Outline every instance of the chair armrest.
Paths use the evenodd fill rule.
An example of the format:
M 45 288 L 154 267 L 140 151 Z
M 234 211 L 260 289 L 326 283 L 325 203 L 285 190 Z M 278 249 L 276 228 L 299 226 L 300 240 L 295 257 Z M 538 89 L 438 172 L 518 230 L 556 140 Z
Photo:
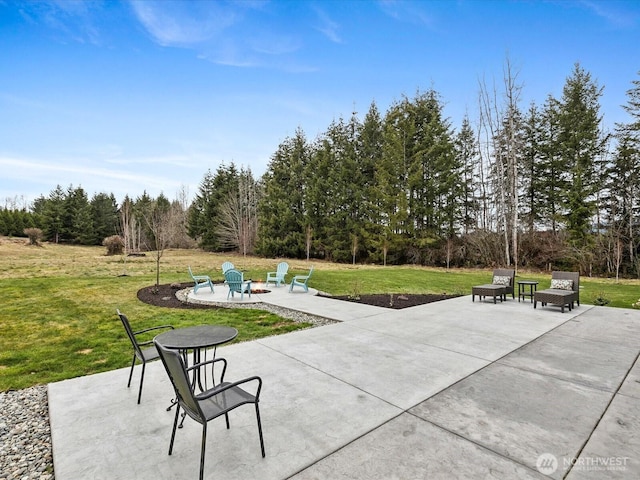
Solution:
M 197 363 L 185 369 L 188 375 L 192 371 L 197 370 L 208 365 L 211 365 L 211 378 L 215 386 L 215 376 L 214 365 L 219 362 L 223 362 L 222 371 L 219 378 L 219 383 L 223 383 L 227 367 L 227 361 L 222 357 L 217 358 Z M 206 369 L 204 372 L 205 386 L 207 376 Z
M 134 332 L 133 331 L 134 335 L 136 335 L 147 332 L 162 329 L 172 329 L 176 328 L 171 325 L 164 325 L 160 326 L 152 327 L 145 329 Z
M 216 387 L 212 389 L 197 395 L 195 397 L 200 400 L 206 399 L 216 395 L 232 388 L 237 387 L 246 383 L 254 381 L 258 381 L 258 386 L 255 394 L 254 394 L 256 401 L 259 401 L 259 398 L 262 386 L 262 379 L 258 376 L 252 376 L 239 381 L 234 382 L 226 385 L 220 388 Z

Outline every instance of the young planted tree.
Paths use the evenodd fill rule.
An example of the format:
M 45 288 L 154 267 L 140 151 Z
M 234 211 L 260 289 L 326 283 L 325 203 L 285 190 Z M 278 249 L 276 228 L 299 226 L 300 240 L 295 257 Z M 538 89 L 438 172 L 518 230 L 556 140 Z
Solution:
M 160 284 L 160 261 L 166 249 L 170 245 L 171 237 L 171 226 L 170 228 L 171 219 L 170 202 L 161 193 L 160 196 L 154 201 L 144 211 L 143 217 L 148 228 L 151 233 L 151 240 L 155 254 L 156 270 L 156 279 L 155 292 L 158 292 Z

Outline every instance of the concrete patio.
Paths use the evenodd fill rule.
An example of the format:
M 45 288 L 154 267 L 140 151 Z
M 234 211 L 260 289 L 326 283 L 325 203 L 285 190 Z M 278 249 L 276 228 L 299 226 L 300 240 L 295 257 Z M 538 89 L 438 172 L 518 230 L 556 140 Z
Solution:
M 259 374 L 264 380 L 261 410 L 267 457 L 261 458 L 253 408 L 239 408 L 230 415 L 231 429 L 227 430 L 222 419 L 209 423 L 205 479 L 327 479 L 526 478 L 640 478 L 640 311 L 583 305 L 563 314 L 558 308 L 537 308 L 511 299 L 503 303 L 475 302 L 468 296 L 397 311 L 329 299 L 298 291 L 288 294 L 288 287 L 270 288 L 271 292 L 251 299 L 339 320 L 340 323 L 218 348 L 218 355 L 230 361 L 226 377 L 231 380 Z M 131 389 L 127 389 L 128 368 L 49 384 L 49 402 L 56 480 L 101 479 L 196 479 L 199 467 L 201 426 L 188 419 L 177 433 L 173 456 L 167 454 L 174 413 L 165 410 L 174 393 L 160 361 L 147 365 L 142 403 L 136 405 L 138 366 Z M 223 301 L 227 291 L 217 287 L 214 301 Z M 196 295 L 203 300 L 204 288 Z

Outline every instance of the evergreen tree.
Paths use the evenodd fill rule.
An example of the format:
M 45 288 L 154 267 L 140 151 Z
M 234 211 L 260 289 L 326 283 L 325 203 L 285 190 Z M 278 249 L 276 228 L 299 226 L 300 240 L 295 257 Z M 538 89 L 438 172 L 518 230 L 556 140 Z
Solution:
M 465 114 L 460 130 L 455 137 L 455 151 L 457 162 L 460 166 L 461 180 L 461 215 L 460 220 L 465 234 L 470 230 L 478 227 L 477 219 L 479 214 L 480 191 L 477 187 L 477 183 L 475 173 L 477 170 L 480 159 L 475 134 L 470 124 L 469 118 Z
M 297 129 L 294 136 L 286 138 L 279 146 L 271 158 L 266 173 L 262 176 L 264 195 L 257 206 L 260 218 L 257 251 L 264 256 L 273 257 L 282 256 L 296 258 L 301 258 L 305 255 L 306 249 L 307 224 L 305 198 L 309 173 L 306 169 L 310 156 L 310 149 L 302 129 Z
M 592 218 L 595 208 L 594 198 L 598 187 L 595 165 L 596 159 L 602 154 L 605 140 L 601 128 L 601 120 L 599 100 L 602 94 L 602 89 L 580 65 L 576 63 L 573 73 L 566 81 L 559 107 L 559 149 L 565 168 L 569 173 L 569 185 L 564 197 L 567 210 L 567 230 L 574 245 L 579 248 L 590 244 Z
M 91 211 L 87 195 L 82 187 L 75 188 L 71 184 L 67 189 L 63 203 L 62 226 L 62 235 L 65 240 L 77 243 L 86 244 L 92 244 L 92 239 L 93 227 L 91 215 Z
M 348 125 L 341 119 L 331 124 L 315 148 L 308 167 L 308 186 L 305 198 L 307 218 L 311 220 L 310 210 L 322 213 L 323 219 L 321 224 L 310 224 L 315 233 L 316 243 L 321 243 L 326 257 L 337 262 L 355 261 L 359 248 L 359 242 L 363 229 L 361 208 L 363 203 L 363 174 L 357 153 L 358 135 L 361 127 L 354 113 Z M 323 172 L 322 176 L 316 173 Z
M 610 193 L 609 204 L 609 227 L 625 246 L 623 262 L 627 265 L 628 270 L 634 272 L 636 276 L 640 277 L 640 262 L 637 255 L 637 247 L 640 243 L 640 231 L 638 227 L 640 223 L 640 78 L 632 81 L 633 87 L 627 91 L 628 102 L 623 107 L 630 117 L 630 121 L 626 123 L 620 123 L 616 125 L 617 148 L 613 157 L 613 161 L 607 176 L 609 182 L 607 186 Z
M 380 203 L 376 193 L 376 171 L 382 160 L 382 150 L 384 139 L 382 120 L 376 105 L 373 101 L 362 123 L 357 149 L 362 182 L 361 195 L 361 210 L 363 222 L 362 233 L 363 243 L 362 247 L 367 253 L 368 259 L 379 262 L 385 262 L 385 247 L 383 231 L 381 227 Z
M 542 173 L 542 154 L 541 150 L 542 134 L 542 124 L 541 115 L 536 105 L 532 103 L 528 111 L 523 127 L 523 152 L 521 176 L 522 180 L 522 198 L 520 203 L 522 208 L 522 218 L 530 234 L 536 229 L 536 225 L 540 223 L 542 219 L 543 206 L 541 204 L 543 196 Z
M 199 190 L 189 210 L 188 221 L 188 231 L 190 236 L 198 241 L 201 248 L 211 251 L 219 251 L 231 249 L 223 246 L 218 234 L 220 218 L 220 211 L 222 203 L 226 201 L 230 194 L 237 191 L 238 187 L 239 173 L 233 161 L 230 165 L 221 164 L 213 175 L 209 170 L 200 185 Z
M 410 114 L 410 102 L 405 96 L 402 101 L 393 103 L 385 114 L 383 121 L 383 135 L 382 158 L 376 169 L 375 185 L 377 201 L 380 207 L 380 223 L 382 231 L 381 243 L 388 254 L 386 263 L 404 263 L 407 258 L 407 250 L 413 230 L 409 217 L 409 201 L 410 195 L 408 183 L 409 170 L 408 165 L 415 129 L 415 125 Z
M 43 230 L 46 238 L 48 238 L 57 243 L 62 239 L 61 237 L 64 229 L 65 193 L 61 186 L 57 185 L 55 189 L 51 191 L 48 198 L 41 204 L 42 210 L 41 214 L 43 219 Z
M 90 203 L 93 227 L 92 236 L 92 244 L 101 245 L 104 238 L 117 234 L 118 218 L 118 211 L 116 199 L 113 194 L 99 193 L 93 196 Z
M 563 199 L 564 193 L 569 189 L 569 179 L 560 147 L 560 125 L 559 114 L 560 103 L 549 95 L 544 105 L 541 120 L 540 155 L 539 170 L 539 185 L 540 199 L 538 211 L 541 221 L 556 234 L 564 214 Z

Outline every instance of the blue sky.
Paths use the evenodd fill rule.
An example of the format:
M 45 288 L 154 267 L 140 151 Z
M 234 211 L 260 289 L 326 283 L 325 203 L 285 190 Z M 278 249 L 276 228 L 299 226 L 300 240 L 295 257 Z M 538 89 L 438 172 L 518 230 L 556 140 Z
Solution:
M 559 98 L 576 61 L 605 89 L 601 102 L 606 127 L 627 119 L 621 105 L 626 103 L 626 93 L 640 72 L 640 1 L 479 1 L 167 1 L 0 1 L 0 206 L 16 196 L 27 203 L 59 186 L 82 186 L 90 196 L 99 192 L 113 193 L 120 202 L 126 193 L 135 198 L 145 190 L 154 197 L 162 192 L 172 200 L 183 186 L 193 197 L 206 171 L 232 161 L 261 175 L 279 144 L 300 127 L 312 141 L 335 119 L 350 117 L 354 109 L 362 120 L 373 100 L 383 114 L 392 102 L 432 88 L 439 92 L 454 128 L 467 112 L 475 122 L 479 80 L 501 82 L 507 55 L 523 85 L 521 100 L 523 110 L 533 101 L 540 106 L 549 94 Z

